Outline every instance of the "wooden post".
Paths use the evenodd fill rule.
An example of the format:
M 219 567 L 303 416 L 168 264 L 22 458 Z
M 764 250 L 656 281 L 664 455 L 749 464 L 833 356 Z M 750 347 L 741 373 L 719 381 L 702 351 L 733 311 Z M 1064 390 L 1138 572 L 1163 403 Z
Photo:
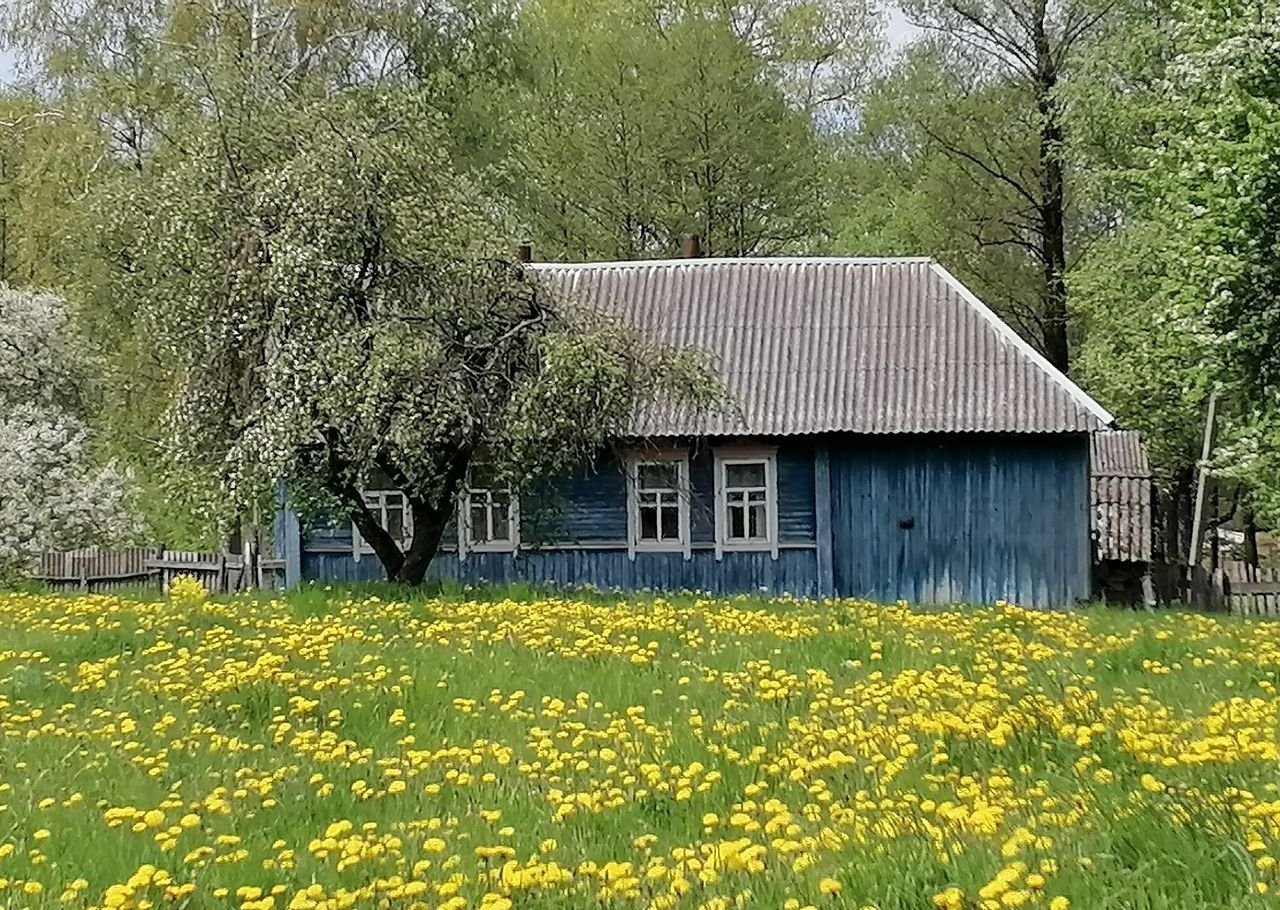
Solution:
M 1243 508 L 1244 559 L 1246 566 L 1246 580 L 1251 581 L 1258 581 L 1257 577 L 1259 562 L 1257 544 L 1257 528 L 1255 512 L 1251 504 L 1246 503 Z
M 1200 463 L 1198 467 L 1195 501 L 1192 517 L 1192 529 L 1188 561 L 1189 568 L 1199 565 L 1203 544 L 1205 525 L 1205 510 L 1209 477 L 1208 462 L 1212 455 L 1215 437 L 1218 393 L 1216 389 L 1211 394 L 1209 400 Z
M 1221 522 L 1220 485 L 1212 481 L 1209 485 L 1209 513 L 1212 517 L 1207 523 L 1207 529 L 1212 529 L 1209 544 L 1209 568 L 1211 572 L 1218 569 L 1221 561 L 1221 549 L 1219 528 Z
M 301 583 L 301 535 L 299 517 L 290 509 L 284 512 L 283 519 L 283 551 L 281 555 L 285 563 L 285 588 L 295 588 Z

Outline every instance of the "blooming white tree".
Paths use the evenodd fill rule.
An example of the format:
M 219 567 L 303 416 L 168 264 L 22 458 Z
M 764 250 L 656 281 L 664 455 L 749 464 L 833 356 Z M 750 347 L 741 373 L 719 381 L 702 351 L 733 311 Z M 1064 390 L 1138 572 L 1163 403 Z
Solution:
M 91 450 L 89 429 L 83 419 L 86 401 L 88 351 L 70 323 L 66 302 L 57 296 L 21 291 L 0 286 L 0 578 L 19 575 L 27 571 L 42 550 L 115 543 L 137 532 L 127 506 L 127 482 L 114 465 L 97 463 Z
M 141 178 L 122 181 L 117 209 L 136 219 L 124 242 L 130 267 L 126 281 L 147 348 L 171 367 L 175 381 L 164 443 L 177 469 L 219 480 L 213 495 L 232 521 L 284 486 L 300 512 L 342 517 L 353 522 L 394 580 L 419 584 L 437 550 L 470 463 L 479 452 L 516 492 L 547 484 L 627 430 L 635 406 L 656 393 L 694 408 L 713 405 L 717 389 L 697 357 L 657 348 L 551 297 L 519 264 L 508 261 L 500 206 L 453 165 L 436 117 L 414 92 L 348 90 L 330 98 L 254 112 L 253 134 L 229 140 L 221 123 L 191 125 L 184 137 L 189 153 Z M 384 483 L 402 491 L 412 514 L 413 538 L 406 546 L 386 531 L 360 491 Z

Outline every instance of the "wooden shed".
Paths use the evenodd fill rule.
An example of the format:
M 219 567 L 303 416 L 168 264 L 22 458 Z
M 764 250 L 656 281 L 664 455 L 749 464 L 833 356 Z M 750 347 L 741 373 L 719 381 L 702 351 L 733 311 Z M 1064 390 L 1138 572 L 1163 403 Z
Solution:
M 1152 558 L 1153 538 L 1153 482 L 1151 468 L 1139 434 L 1135 431 L 1114 429 L 1093 433 L 1090 444 L 1090 477 L 1094 547 L 1095 594 L 1105 600 L 1128 603 L 1138 603 L 1152 599 L 1147 583 Z

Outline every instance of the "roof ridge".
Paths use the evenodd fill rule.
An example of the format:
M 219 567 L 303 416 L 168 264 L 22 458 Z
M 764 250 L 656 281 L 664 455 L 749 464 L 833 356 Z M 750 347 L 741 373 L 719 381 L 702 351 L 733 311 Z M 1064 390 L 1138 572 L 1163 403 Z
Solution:
M 841 256 L 745 256 L 741 257 L 716 257 L 645 259 L 578 262 L 565 262 L 542 261 L 528 263 L 524 266 L 538 270 L 564 268 L 583 269 L 662 266 L 676 267 L 719 265 L 766 264 L 823 264 L 864 266 L 885 265 L 929 264 L 935 261 L 931 256 L 883 256 L 879 257 Z
M 1107 428 L 1113 427 L 1115 420 L 1114 416 L 1023 338 L 940 263 L 930 259 L 932 269 L 970 306 L 998 333 L 1009 341 L 1057 384 Z

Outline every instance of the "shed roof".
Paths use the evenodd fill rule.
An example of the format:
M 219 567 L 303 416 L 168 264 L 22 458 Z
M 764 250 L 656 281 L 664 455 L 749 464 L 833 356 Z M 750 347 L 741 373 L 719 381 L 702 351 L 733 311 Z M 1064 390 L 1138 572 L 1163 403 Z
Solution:
M 727 413 L 692 415 L 658 402 L 636 416 L 636 435 L 783 435 L 831 432 L 878 433 L 969 432 L 1052 433 L 1097 431 L 1111 424 L 1111 415 L 1029 345 L 939 264 L 926 258 L 740 258 L 569 264 L 540 263 L 531 266 L 558 294 L 610 315 L 664 346 L 704 349 L 731 399 Z
M 1094 433 L 1090 440 L 1091 470 L 1095 476 L 1151 478 L 1151 469 L 1139 432 L 1132 430 L 1113 429 Z
M 1091 437 L 1091 494 L 1097 555 L 1099 559 L 1129 562 L 1146 562 L 1151 560 L 1153 537 L 1152 512 L 1153 483 L 1150 467 L 1139 433 L 1129 430 L 1110 430 L 1094 433 Z

